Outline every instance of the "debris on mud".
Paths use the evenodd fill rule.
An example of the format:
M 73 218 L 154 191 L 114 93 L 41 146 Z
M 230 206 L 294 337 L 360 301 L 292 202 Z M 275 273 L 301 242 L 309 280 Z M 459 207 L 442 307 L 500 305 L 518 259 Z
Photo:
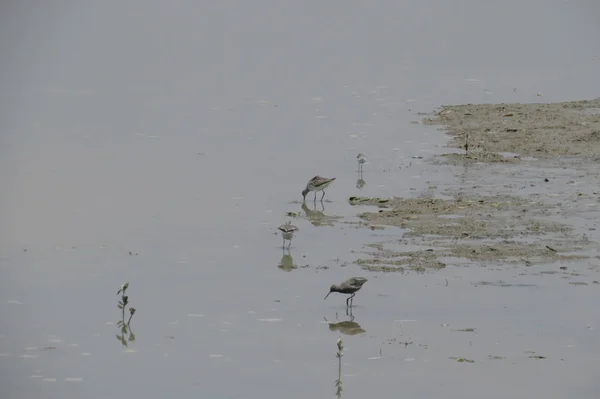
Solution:
M 474 363 L 474 360 L 467 359 L 462 357 L 451 357 L 448 359 L 455 360 L 460 363 Z
M 535 359 L 546 359 L 546 357 L 544 356 L 538 355 L 533 351 L 526 351 L 526 353 L 530 353 L 529 359 L 530 358 Z
M 503 258 L 505 263 L 520 263 L 526 266 L 530 266 L 537 263 L 548 263 L 556 261 L 570 261 L 588 258 L 586 256 L 576 255 L 561 255 L 556 252 L 545 251 L 541 243 L 526 243 L 514 241 L 502 241 L 502 242 L 487 244 L 475 244 L 455 245 L 451 248 L 451 252 L 454 256 L 468 259 L 474 261 L 483 261 L 495 258 Z M 576 248 L 569 248 L 569 250 L 575 250 Z
M 352 205 L 370 205 L 374 206 L 385 207 L 386 205 L 390 200 L 386 198 L 376 198 L 356 196 L 351 196 L 348 200 L 351 206 Z
M 476 287 L 479 286 L 486 286 L 505 287 L 536 287 L 536 285 L 535 284 L 515 283 L 507 283 L 501 280 L 494 282 L 481 281 L 472 284 Z
M 405 269 L 417 272 L 424 272 L 429 269 L 442 269 L 447 265 L 437 260 L 438 254 L 433 251 L 420 251 L 398 252 L 387 250 L 382 250 L 375 252 L 369 252 L 374 257 L 371 259 L 359 259 L 354 262 L 359 265 L 363 270 L 379 272 L 404 272 Z

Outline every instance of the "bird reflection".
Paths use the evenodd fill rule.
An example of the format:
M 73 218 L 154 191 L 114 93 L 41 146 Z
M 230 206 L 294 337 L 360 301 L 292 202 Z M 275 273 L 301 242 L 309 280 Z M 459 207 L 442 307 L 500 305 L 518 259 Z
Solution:
M 289 250 L 284 249 L 282 257 L 278 266 L 278 268 L 284 271 L 289 272 L 297 268 L 298 267 L 294 265 L 293 260 L 293 259 Z
M 312 210 L 308 207 L 306 203 L 303 203 L 301 207 L 302 210 L 305 214 L 310 223 L 316 226 L 333 226 L 333 222 L 342 217 L 335 216 L 328 216 L 324 214 L 325 209 L 324 205 L 321 201 L 320 203 L 313 203 Z M 321 210 L 317 210 L 320 206 Z
M 358 163 L 357 175 L 356 188 L 360 190 L 361 189 L 366 185 L 366 182 L 363 177 L 363 166 L 366 161 L 366 157 L 361 153 L 359 153 L 357 157 Z
M 347 315 L 350 316 L 350 320 L 343 321 L 335 323 L 330 323 L 325 317 L 325 320 L 328 324 L 330 331 L 338 331 L 342 334 L 347 335 L 354 335 L 364 333 L 367 331 L 363 329 L 358 323 L 354 321 L 354 317 L 351 310 Z
M 358 177 L 356 183 L 356 188 L 360 190 L 361 189 L 366 185 L 366 181 L 363 178 L 362 170 L 358 172 Z

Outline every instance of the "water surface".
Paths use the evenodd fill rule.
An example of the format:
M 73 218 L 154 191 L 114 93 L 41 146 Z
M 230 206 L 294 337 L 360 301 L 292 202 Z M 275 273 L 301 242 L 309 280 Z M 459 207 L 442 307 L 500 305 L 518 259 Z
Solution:
M 552 276 L 519 276 L 519 271 L 451 267 L 433 275 L 365 273 L 352 263 L 364 244 L 401 235 L 400 229 L 372 230 L 348 225 L 362 209 L 348 205 L 348 196 L 412 196 L 431 185 L 459 185 L 451 167 L 429 165 L 430 156 L 444 151 L 445 136 L 434 128 L 412 123 L 442 104 L 489 102 L 552 102 L 596 97 L 600 29 L 596 20 L 600 7 L 596 2 L 530 1 L 350 1 L 282 3 L 264 0 L 215 2 L 114 1 L 2 5 L 0 45 L 4 61 L 0 81 L 0 181 L 4 195 L 0 211 L 0 397 L 77 398 L 195 396 L 219 398 L 301 398 L 334 396 L 337 365 L 334 353 L 339 331 L 330 331 L 327 322 L 345 321 L 344 297 L 333 295 L 323 301 L 329 285 L 357 274 L 370 278 L 355 300 L 354 319 L 365 333 L 344 336 L 343 395 L 346 399 L 366 396 L 528 398 L 597 398 L 600 391 L 594 372 L 598 351 L 597 287 L 575 287 Z M 285 212 L 304 212 L 299 202 L 306 180 L 317 174 L 337 177 L 323 204 L 308 208 L 338 218 L 316 226 L 304 217 L 293 221 L 300 229 L 289 252 L 296 269 L 279 268 L 284 254 L 275 228 L 286 220 Z M 129 280 L 129 301 L 137 310 L 131 325 L 136 337 L 126 348 L 117 339 L 117 288 Z M 367 154 L 363 189 L 357 189 L 356 153 Z M 477 286 L 472 283 L 513 279 L 524 286 Z M 471 364 L 448 359 L 453 356 L 476 360 Z M 548 358 L 533 360 L 528 350 Z M 476 333 L 450 331 L 475 327 Z

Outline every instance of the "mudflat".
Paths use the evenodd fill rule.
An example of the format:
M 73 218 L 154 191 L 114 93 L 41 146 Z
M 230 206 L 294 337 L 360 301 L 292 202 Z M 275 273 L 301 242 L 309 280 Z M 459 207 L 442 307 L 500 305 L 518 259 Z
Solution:
M 468 143 L 469 153 L 463 157 L 456 153 L 445 157 L 457 163 L 474 162 L 518 162 L 524 157 L 533 157 L 537 159 L 552 159 L 563 156 L 574 156 L 589 160 L 600 159 L 600 98 L 589 101 L 582 101 L 541 104 L 473 104 L 444 107 L 432 117 L 422 121 L 427 125 L 445 125 L 453 139 L 451 146 L 462 149 Z
M 423 120 L 422 124 L 446 131 L 451 138 L 448 146 L 453 151 L 432 158 L 432 165 L 453 168 L 461 183 L 431 182 L 429 189 L 410 198 L 350 198 L 351 204 L 378 206 L 380 211 L 360 213 L 362 221 L 372 226 L 393 226 L 405 229 L 400 240 L 370 244 L 356 263 L 365 269 L 375 271 L 436 270 L 450 264 L 501 267 L 512 265 L 532 266 L 539 264 L 557 265 L 555 272 L 574 276 L 567 264 L 584 261 L 587 268 L 598 270 L 600 264 L 596 250 L 599 239 L 594 223 L 600 215 L 598 181 L 600 165 L 600 99 L 593 100 L 545 104 L 473 104 L 443 107 Z M 598 283 L 595 276 L 589 283 Z

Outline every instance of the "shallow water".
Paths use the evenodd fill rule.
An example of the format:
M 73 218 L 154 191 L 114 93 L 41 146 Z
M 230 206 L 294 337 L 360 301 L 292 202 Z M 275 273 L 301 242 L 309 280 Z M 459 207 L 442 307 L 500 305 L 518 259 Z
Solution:
M 568 285 L 561 275 L 524 273 L 520 268 L 494 269 L 457 265 L 432 274 L 368 274 L 352 264 L 364 244 L 399 237 L 401 229 L 372 230 L 351 224 L 366 207 L 350 207 L 348 196 L 416 196 L 431 185 L 454 186 L 485 177 L 429 164 L 428 157 L 443 151 L 447 137 L 435 128 L 410 123 L 446 103 L 563 101 L 597 97 L 593 83 L 600 68 L 596 3 L 514 2 L 305 2 L 287 5 L 271 1 L 192 3 L 140 2 L 29 6 L 7 5 L 0 16 L 0 49 L 7 59 L 0 77 L 0 181 L 4 192 L 0 215 L 0 398 L 73 398 L 199 396 L 219 398 L 297 398 L 334 396 L 337 373 L 335 343 L 341 332 L 330 330 L 328 323 L 346 321 L 343 295 L 322 300 L 330 285 L 357 274 L 370 278 L 354 300 L 353 317 L 365 333 L 344 336 L 343 397 L 391 396 L 598 398 L 600 387 L 594 373 L 598 350 L 598 278 L 580 264 L 587 286 Z M 283 252 L 276 227 L 287 219 L 284 212 L 305 212 L 299 201 L 306 181 L 316 174 L 335 177 L 322 206 L 308 201 L 309 211 L 325 213 L 293 220 L 300 229 L 289 251 L 294 269 Z M 128 280 L 130 304 L 138 310 L 130 324 L 136 338 L 126 348 L 118 340 L 117 288 Z M 362 189 L 357 189 L 357 152 L 366 153 Z M 476 363 L 459 363 L 449 357 L 464 357 Z M 547 358 L 533 360 L 527 350 Z M 451 331 L 475 327 L 475 332 Z

